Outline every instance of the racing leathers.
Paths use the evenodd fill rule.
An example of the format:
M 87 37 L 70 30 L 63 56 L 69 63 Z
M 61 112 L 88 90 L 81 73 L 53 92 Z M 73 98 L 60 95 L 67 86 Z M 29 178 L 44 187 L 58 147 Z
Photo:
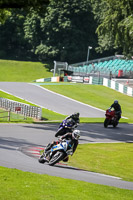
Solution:
M 116 116 L 117 116 L 118 122 L 121 117 L 121 113 L 122 113 L 121 107 L 119 103 L 115 104 L 117 103 L 113 103 L 110 107 L 111 108 L 109 109 L 114 108 Z
M 65 118 L 65 120 L 63 120 L 63 121 L 59 127 L 59 128 L 55 134 L 55 138 L 56 137 L 64 135 L 69 132 L 73 132 L 74 129 L 78 126 L 79 122 L 79 115 L 81 114 L 77 113 L 75 113 Z
M 79 117 L 79 113 L 74 114 L 76 113 L 73 114 L 65 118 L 67 121 L 67 119 L 71 119 L 71 121 L 73 124 L 73 125 L 77 124 L 76 125 L 80 123 Z

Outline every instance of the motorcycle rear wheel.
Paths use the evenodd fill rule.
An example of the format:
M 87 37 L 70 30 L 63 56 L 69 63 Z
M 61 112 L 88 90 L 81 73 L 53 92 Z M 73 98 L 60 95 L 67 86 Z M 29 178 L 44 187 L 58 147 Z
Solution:
M 117 120 L 116 122 L 113 123 L 113 127 L 115 128 L 118 124 Z
M 64 135 L 65 131 L 64 128 L 60 128 L 56 133 L 55 136 L 56 137 Z
M 64 152 L 61 152 L 57 151 L 52 157 L 49 162 L 49 165 L 52 166 L 62 160 L 64 160 L 62 159 L 66 156 Z

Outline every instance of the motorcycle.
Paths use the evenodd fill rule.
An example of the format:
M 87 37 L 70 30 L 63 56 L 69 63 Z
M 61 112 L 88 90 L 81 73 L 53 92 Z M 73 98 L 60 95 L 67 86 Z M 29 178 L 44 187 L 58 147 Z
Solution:
M 78 125 L 74 123 L 72 119 L 66 119 L 64 120 L 63 120 L 59 126 L 59 128 L 56 133 L 55 136 L 56 137 L 61 136 L 69 132 L 73 132 L 73 131 L 77 126 Z
M 115 114 L 115 110 L 113 110 L 107 109 L 105 115 L 106 117 L 104 123 L 104 127 L 107 128 L 109 124 L 110 125 L 114 125 L 112 126 L 115 127 L 117 126 L 119 122 L 116 115 Z
M 42 163 L 48 162 L 49 165 L 52 166 L 61 161 L 67 162 L 66 161 L 68 157 L 68 156 L 73 154 L 71 142 L 70 140 L 63 140 L 58 144 L 54 145 L 49 152 L 47 152 L 41 155 L 39 159 L 39 162 Z

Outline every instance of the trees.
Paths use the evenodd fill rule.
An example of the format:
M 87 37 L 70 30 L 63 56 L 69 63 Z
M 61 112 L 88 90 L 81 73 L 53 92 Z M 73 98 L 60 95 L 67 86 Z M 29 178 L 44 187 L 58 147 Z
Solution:
M 98 11 L 98 13 L 95 12 L 98 8 L 99 6 L 98 1 L 96 4 L 96 1 L 92 0 L 95 6 L 94 5 L 95 10 L 94 8 L 95 16 L 100 19 L 97 20 L 99 24 L 96 31 L 98 35 L 98 41 L 99 47 L 96 49 L 101 52 L 102 52 L 106 50 L 110 50 L 113 49 L 116 51 L 130 57 L 133 53 L 133 14 L 132 16 L 133 10 L 133 1 L 131 0 L 100 0 L 100 9 L 101 15 Z
M 72 0 L 74 1 L 68 0 L 56 0 L 58 1 L 51 0 L 46 10 L 45 19 L 44 17 L 41 21 L 41 25 L 42 31 L 44 35 L 44 39 L 41 44 L 37 47 L 37 51 L 36 51 L 41 57 L 41 53 L 47 57 L 52 56 L 56 59 L 63 61 L 74 62 L 79 62 L 86 59 L 86 55 L 88 46 L 90 45 L 95 46 L 96 42 L 96 40 L 95 29 L 96 29 L 92 12 L 91 13 L 91 8 L 90 1 L 88 0 Z M 42 49 L 43 45 L 45 50 L 45 55 L 43 50 L 42 52 L 38 49 Z
M 16 0 L 5 0 L 7 1 L 3 0 L 0 0 L 0 8 L 22 8 L 27 7 L 31 7 L 35 6 L 33 7 L 45 5 L 49 3 L 49 0 L 18 0 L 20 1 Z
M 26 12 L 25 10 L 21 9 L 12 9 L 11 12 L 10 16 L 8 16 L 8 17 L 4 24 L 0 26 L 0 58 L 5 59 L 12 59 L 27 60 L 30 55 L 31 54 L 29 51 L 30 48 L 27 41 L 24 37 L 25 36 L 24 34 L 23 25 L 25 20 Z
M 18 0 L 20 1 L 16 0 L 0 0 L 0 23 L 4 23 L 5 21 L 8 17 L 9 15 L 10 17 L 11 11 L 10 13 L 11 8 L 17 8 L 21 9 L 22 8 L 27 8 L 25 9 L 32 7 L 34 7 L 36 10 L 36 6 L 37 7 L 47 6 L 49 2 L 49 0 Z
M 14 8 L 0 9 L 0 58 L 8 58 L 28 60 L 53 60 L 66 61 L 70 63 L 86 61 L 87 52 L 88 46 L 92 46 L 93 48 L 90 55 L 90 59 L 101 57 L 114 54 L 116 52 L 129 56 L 133 55 L 133 1 L 131 0 L 64 0 L 37 0 L 33 1 L 29 0 L 28 1 L 24 0 L 16 1 L 18 0 L 0 0 L 0 6 L 6 7 L 10 6 Z M 99 54 L 95 52 L 95 48 Z M 16 8 L 18 4 L 18 8 Z

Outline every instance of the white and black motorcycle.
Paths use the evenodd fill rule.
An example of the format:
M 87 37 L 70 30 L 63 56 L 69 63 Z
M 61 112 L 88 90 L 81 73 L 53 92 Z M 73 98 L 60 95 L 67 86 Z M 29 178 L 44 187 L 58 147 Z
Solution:
M 71 140 L 63 140 L 58 144 L 53 146 L 48 152 L 44 153 L 42 154 L 44 155 L 41 155 L 38 161 L 41 163 L 45 163 L 46 162 L 51 166 L 56 165 L 54 164 L 61 162 L 59 161 L 63 161 L 65 162 L 67 160 L 68 156 L 73 154 L 71 142 Z

